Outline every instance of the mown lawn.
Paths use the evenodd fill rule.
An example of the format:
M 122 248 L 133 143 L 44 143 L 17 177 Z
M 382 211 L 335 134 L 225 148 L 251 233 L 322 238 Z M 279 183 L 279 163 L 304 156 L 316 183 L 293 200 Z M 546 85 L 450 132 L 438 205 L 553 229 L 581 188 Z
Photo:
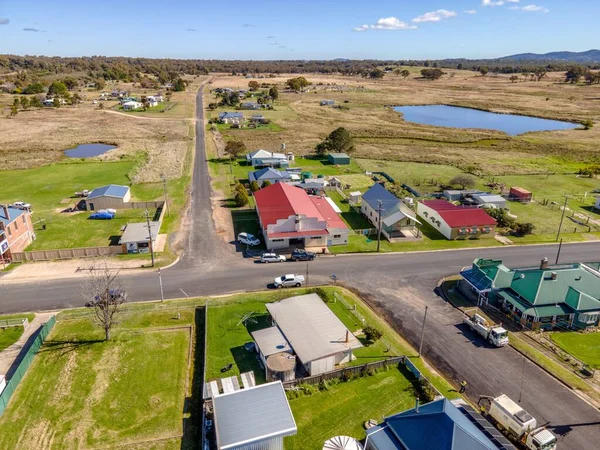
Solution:
M 194 315 L 192 309 L 175 321 L 176 311 L 158 311 L 156 305 L 146 305 L 123 315 L 121 324 L 114 330 L 112 341 L 104 342 L 101 330 L 92 322 L 90 311 L 76 310 L 60 315 L 57 323 L 16 392 L 0 421 L 0 448 L 55 448 L 68 449 L 126 445 L 130 448 L 151 448 L 147 446 L 138 447 L 141 441 L 164 438 L 168 441 L 156 448 L 180 448 L 188 372 L 188 354 L 190 346 L 190 330 L 186 328 L 163 329 L 167 325 L 191 325 Z
M 600 332 L 587 333 L 569 332 L 555 332 L 550 335 L 552 340 L 561 348 L 565 351 L 579 359 L 594 368 L 600 368 Z
M 7 348 L 16 342 L 20 338 L 24 331 L 23 327 L 19 326 L 13 326 L 15 327 L 0 328 L 0 352 Z
M 305 395 L 290 400 L 290 404 L 298 429 L 297 435 L 285 439 L 285 448 L 289 450 L 298 449 L 321 449 L 325 440 L 338 435 L 348 435 L 360 440 L 365 438 L 364 422 L 370 419 L 380 421 L 386 416 L 414 407 L 415 395 L 410 382 L 397 368 L 390 368 L 374 375 L 343 383 L 333 384 L 325 391 L 318 391 L 310 395 Z

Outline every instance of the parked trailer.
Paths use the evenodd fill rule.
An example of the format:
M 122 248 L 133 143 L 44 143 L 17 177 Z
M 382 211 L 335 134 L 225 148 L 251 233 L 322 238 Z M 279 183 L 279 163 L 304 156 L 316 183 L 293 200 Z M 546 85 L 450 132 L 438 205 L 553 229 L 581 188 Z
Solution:
M 76 192 L 74 193 L 75 197 L 87 197 L 89 194 L 89 190 L 82 190 L 84 191 Z
M 509 343 L 507 330 L 502 327 L 495 324 L 491 324 L 481 315 L 476 312 L 477 308 L 465 311 L 465 315 L 463 319 L 463 323 L 469 326 L 474 331 L 480 335 L 491 344 L 497 347 L 501 347 L 506 345 Z
M 479 402 L 485 411 L 489 419 L 495 424 L 497 428 L 504 432 L 515 442 L 524 448 L 530 450 L 555 450 L 557 447 L 557 438 L 552 432 L 543 427 L 538 427 L 536 419 L 510 398 L 504 394 L 495 398 L 484 396 L 481 397 Z

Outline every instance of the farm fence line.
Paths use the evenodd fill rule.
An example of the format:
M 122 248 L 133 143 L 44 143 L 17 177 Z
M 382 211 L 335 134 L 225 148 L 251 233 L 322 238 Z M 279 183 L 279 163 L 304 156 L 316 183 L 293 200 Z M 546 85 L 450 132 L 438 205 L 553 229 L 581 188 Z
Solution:
M 4 389 L 0 394 L 0 416 L 2 416 L 10 400 L 16 389 L 34 360 L 35 355 L 37 354 L 56 322 L 56 317 L 52 316 L 42 327 L 38 335 L 25 355 L 10 379 Z

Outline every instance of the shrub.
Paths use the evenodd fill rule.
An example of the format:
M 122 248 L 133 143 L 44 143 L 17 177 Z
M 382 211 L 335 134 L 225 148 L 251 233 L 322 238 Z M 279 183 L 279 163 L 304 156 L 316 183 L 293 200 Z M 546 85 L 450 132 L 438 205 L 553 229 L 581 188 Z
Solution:
M 514 230 L 515 235 L 519 236 L 523 236 L 527 235 L 532 234 L 535 227 L 532 223 L 516 223 Z
M 259 191 L 260 187 L 257 182 L 255 180 L 250 183 L 250 190 L 253 192 Z
M 265 180 L 263 183 L 262 188 L 264 188 L 270 186 L 272 184 L 269 180 Z
M 239 207 L 246 206 L 249 202 L 249 198 L 244 188 L 244 191 L 237 191 L 234 198 L 235 204 Z
M 366 337 L 369 341 L 374 342 L 378 340 L 383 336 L 383 332 L 376 328 L 372 326 L 369 325 L 365 327 L 364 326 L 363 331 Z

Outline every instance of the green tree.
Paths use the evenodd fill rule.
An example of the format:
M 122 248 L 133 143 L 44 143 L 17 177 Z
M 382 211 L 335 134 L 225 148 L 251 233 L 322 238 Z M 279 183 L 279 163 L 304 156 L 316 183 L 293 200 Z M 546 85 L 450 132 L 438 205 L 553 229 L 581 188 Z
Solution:
M 516 223 L 514 227 L 514 234 L 518 236 L 523 236 L 532 234 L 535 227 L 532 223 L 527 222 L 525 223 Z
M 323 155 L 328 152 L 344 153 L 351 154 L 355 149 L 354 143 L 351 135 L 349 131 L 342 127 L 339 127 L 330 133 L 327 138 L 316 146 L 316 150 L 318 154 Z
M 221 105 L 224 106 L 235 106 L 240 103 L 239 94 L 236 92 L 226 92 L 222 94 L 221 99 Z
M 305 77 L 295 77 L 297 78 L 288 79 L 286 82 L 286 86 L 293 90 L 297 92 L 310 85 L 311 85 L 311 81 L 310 83 Z
M 255 192 L 259 190 L 260 188 L 257 181 L 255 180 L 250 183 L 250 190 L 253 192 Z
M 69 91 L 75 89 L 78 85 L 78 81 L 71 77 L 66 77 L 68 78 L 63 79 L 63 82 Z
M 582 121 L 582 124 L 585 130 L 589 130 L 589 129 L 593 128 L 594 124 L 593 121 L 588 119 L 589 120 L 586 120 Z
M 260 85 L 257 81 L 253 80 L 251 80 L 250 82 L 249 80 L 248 86 L 251 92 L 252 90 L 253 92 L 259 89 Z
M 274 86 L 269 89 L 268 94 L 273 100 L 274 101 L 278 99 L 279 95 L 278 88 L 275 86 Z
M 33 107 L 39 108 L 43 107 L 42 99 L 38 96 L 35 96 L 30 99 L 30 106 Z
M 55 108 L 59 108 L 61 105 L 60 99 L 57 97 L 56 96 L 53 100 L 53 105 Z
M 64 83 L 59 81 L 54 81 L 50 86 L 48 90 L 48 95 L 51 96 L 64 96 L 67 92 L 68 91 L 67 87 Z
M 430 69 L 422 69 L 421 72 L 422 77 L 433 81 L 439 79 L 444 73 L 441 69 L 437 68 L 432 68 Z
M 363 328 L 363 332 L 368 341 L 373 342 L 377 341 L 378 340 L 383 336 L 383 332 L 376 328 L 370 325 L 368 325 Z
M 14 106 L 18 107 L 20 104 L 20 99 L 18 97 L 14 97 L 13 100 L 13 106 Z
M 486 67 L 481 67 L 480 66 L 479 71 L 482 76 L 486 76 L 489 71 L 490 70 Z
M 43 84 L 39 82 L 34 83 L 30 84 L 21 92 L 24 94 L 39 94 L 45 92 L 45 88 Z
M 17 106 L 13 104 L 10 109 L 10 116 L 13 117 L 17 115 L 18 113 L 18 108 Z
M 142 96 L 141 98 L 141 102 L 143 106 L 143 110 L 146 111 L 147 111 L 150 106 L 150 104 L 146 96 Z
M 508 228 L 512 229 L 516 223 L 515 219 L 511 217 L 505 209 L 493 208 L 486 208 L 486 213 L 497 221 L 498 226 L 504 228 Z
M 406 69 L 402 70 L 401 74 L 404 79 L 405 79 L 410 76 L 410 71 Z
M 69 100 L 69 102 L 71 105 L 75 105 L 80 103 L 82 101 L 82 97 L 77 93 L 74 93 Z
M 235 195 L 234 199 L 236 206 L 241 207 L 246 206 L 249 202 L 249 197 L 247 193 L 245 192 L 237 191 Z
M 232 160 L 237 158 L 246 152 L 246 147 L 244 143 L 240 141 L 228 141 L 224 150 L 229 155 Z
M 538 82 L 547 75 L 547 69 L 543 67 L 537 67 L 533 72 Z
M 399 68 L 395 68 L 393 72 L 396 76 L 400 76 L 402 72 L 403 71 Z
M 214 103 L 210 103 L 208 104 L 208 108 L 209 110 L 213 110 L 217 108 L 218 108 L 218 104 L 213 102 Z
M 586 70 L 584 67 L 578 66 L 573 66 L 568 69 L 568 70 L 565 75 L 565 82 L 569 82 L 574 84 L 578 82 L 584 74 L 585 74 Z
M 375 68 L 369 72 L 369 78 L 374 79 L 381 79 L 384 77 L 385 73 L 384 71 L 378 68 Z
M 463 189 L 470 188 L 474 186 L 476 182 L 475 178 L 467 174 L 459 174 L 450 180 L 449 184 L 452 185 L 458 185 Z
M 22 109 L 27 110 L 30 105 L 30 102 L 28 97 L 21 97 L 20 102 Z
M 262 189 L 263 188 L 273 185 L 272 184 L 269 180 L 265 180 L 262 185 Z
M 181 78 L 177 78 L 177 79 L 173 84 L 173 89 L 175 92 L 179 92 L 187 90 L 186 89 L 186 82 Z

